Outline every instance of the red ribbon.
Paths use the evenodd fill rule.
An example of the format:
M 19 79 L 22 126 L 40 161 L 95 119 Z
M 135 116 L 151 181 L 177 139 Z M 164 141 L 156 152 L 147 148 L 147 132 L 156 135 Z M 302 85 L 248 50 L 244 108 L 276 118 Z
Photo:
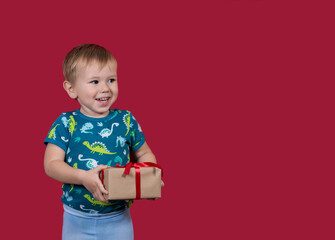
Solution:
M 135 175 L 136 193 L 136 199 L 140 199 L 141 197 L 141 181 L 140 168 L 143 167 L 156 167 L 162 170 L 162 177 L 163 175 L 163 171 L 162 167 L 157 164 L 150 162 L 146 162 L 134 163 L 130 162 L 124 166 L 118 166 L 120 165 L 119 163 L 114 167 L 117 168 L 125 168 L 124 173 L 124 175 L 128 175 L 130 174 L 130 170 L 133 166 L 135 169 Z M 102 171 L 102 182 L 103 184 L 104 174 L 104 168 Z

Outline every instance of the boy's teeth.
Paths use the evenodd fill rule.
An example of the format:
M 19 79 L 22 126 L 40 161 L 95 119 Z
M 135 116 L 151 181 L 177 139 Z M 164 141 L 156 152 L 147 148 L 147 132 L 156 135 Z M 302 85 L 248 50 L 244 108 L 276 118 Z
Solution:
M 109 99 L 107 98 L 98 98 L 97 100 L 101 101 L 105 101 Z

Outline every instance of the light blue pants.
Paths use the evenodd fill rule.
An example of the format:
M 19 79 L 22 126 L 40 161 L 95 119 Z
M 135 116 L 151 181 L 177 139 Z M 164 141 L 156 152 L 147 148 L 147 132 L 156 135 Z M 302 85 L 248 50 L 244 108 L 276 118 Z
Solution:
M 62 240 L 120 240 L 133 240 L 134 238 L 132 219 L 131 218 L 129 208 L 109 214 L 101 214 L 103 215 L 85 213 L 74 209 L 64 205 L 63 228 L 62 236 Z

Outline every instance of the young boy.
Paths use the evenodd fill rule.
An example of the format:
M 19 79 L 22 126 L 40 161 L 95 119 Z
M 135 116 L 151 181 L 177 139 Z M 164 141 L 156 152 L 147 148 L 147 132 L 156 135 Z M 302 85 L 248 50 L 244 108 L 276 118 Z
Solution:
M 103 47 L 93 44 L 84 44 L 76 47 L 67 54 L 63 63 L 63 72 L 65 79 L 63 86 L 70 98 L 77 100 L 80 105 L 80 109 L 74 111 L 62 113 L 53 124 L 44 142 L 47 146 L 45 152 L 44 165 L 46 173 L 49 177 L 64 183 L 62 188 L 63 192 L 62 200 L 64 204 L 63 239 L 119 239 L 133 239 L 133 226 L 129 211 L 130 202 L 124 200 L 112 201 L 106 201 L 102 195 L 108 193 L 101 182 L 99 175 L 100 171 L 109 166 L 124 165 L 129 162 L 131 153 L 136 162 L 152 162 L 156 163 L 156 159 L 146 142 L 140 126 L 134 117 L 128 110 L 109 109 L 118 97 L 117 63 L 113 55 Z

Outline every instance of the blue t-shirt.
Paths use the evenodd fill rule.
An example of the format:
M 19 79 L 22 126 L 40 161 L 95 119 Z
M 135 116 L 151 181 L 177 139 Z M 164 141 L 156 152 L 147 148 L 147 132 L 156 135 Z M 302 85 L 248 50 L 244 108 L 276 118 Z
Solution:
M 119 162 L 121 166 L 126 165 L 130 159 L 129 153 L 138 149 L 144 144 L 145 138 L 140 126 L 132 114 L 126 110 L 111 109 L 108 116 L 101 118 L 93 118 L 85 116 L 78 110 L 71 112 L 65 112 L 60 115 L 53 124 L 44 142 L 45 144 L 51 143 L 56 145 L 65 151 L 66 155 L 64 161 L 72 167 L 85 170 L 89 170 L 101 165 L 116 166 Z M 86 212 L 95 213 L 107 213 L 117 210 L 129 204 L 126 200 L 109 201 L 109 203 L 100 202 L 94 199 L 92 195 L 83 185 L 63 184 L 62 189 L 63 191 L 62 202 L 67 205 L 75 209 Z

